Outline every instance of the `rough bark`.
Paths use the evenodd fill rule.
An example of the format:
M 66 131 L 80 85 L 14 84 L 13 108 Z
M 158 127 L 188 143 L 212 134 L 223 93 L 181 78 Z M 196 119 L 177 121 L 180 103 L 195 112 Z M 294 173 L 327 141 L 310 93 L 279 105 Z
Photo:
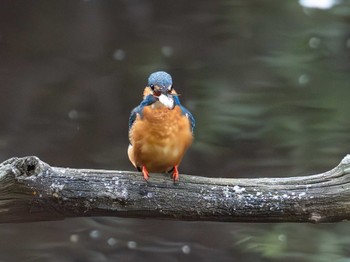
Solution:
M 217 178 L 209 178 L 185 175 L 180 175 L 180 182 L 174 183 L 169 175 L 159 174 L 151 174 L 151 178 L 146 182 L 140 173 L 136 172 L 78 169 L 51 167 L 36 157 L 12 158 L 0 164 L 0 223 L 57 220 L 69 217 L 100 216 L 108 216 L 203 221 L 250 222 L 335 222 L 350 219 L 350 155 L 347 155 L 336 168 L 324 173 L 309 176 L 282 178 L 227 179 Z

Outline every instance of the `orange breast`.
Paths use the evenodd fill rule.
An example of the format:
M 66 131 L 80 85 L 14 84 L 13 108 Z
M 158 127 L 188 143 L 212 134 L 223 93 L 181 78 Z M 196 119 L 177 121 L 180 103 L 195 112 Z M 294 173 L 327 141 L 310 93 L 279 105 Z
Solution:
M 132 147 L 129 157 L 136 166 L 146 166 L 147 170 L 151 172 L 163 172 L 170 169 L 176 165 L 179 165 L 185 152 L 192 142 L 193 138 L 190 127 L 190 123 L 186 116 L 183 115 L 179 106 L 175 106 L 173 110 L 163 107 L 153 109 L 151 105 L 144 108 L 142 120 L 138 115 L 129 134 Z

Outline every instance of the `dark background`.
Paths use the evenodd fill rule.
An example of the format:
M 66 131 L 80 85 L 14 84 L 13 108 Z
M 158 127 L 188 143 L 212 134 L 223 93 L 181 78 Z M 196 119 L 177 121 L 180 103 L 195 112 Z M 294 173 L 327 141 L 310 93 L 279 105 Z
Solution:
M 129 113 L 140 101 L 149 73 L 163 69 L 173 76 L 174 86 L 181 95 L 181 100 L 196 118 L 195 142 L 187 154 L 180 168 L 181 173 L 215 177 L 274 177 L 306 175 L 332 169 L 350 150 L 349 91 L 350 73 L 350 1 L 329 2 L 333 6 L 323 9 L 305 7 L 307 1 L 186 1 L 36 0 L 1 0 L 0 5 L 0 161 L 14 156 L 35 155 L 53 166 L 133 170 L 126 153 L 128 142 L 127 129 Z M 84 218 L 53 222 L 0 225 L 0 261 L 260 261 L 347 261 L 350 256 L 350 233 L 346 222 L 332 225 L 282 224 L 204 223 L 112 218 Z

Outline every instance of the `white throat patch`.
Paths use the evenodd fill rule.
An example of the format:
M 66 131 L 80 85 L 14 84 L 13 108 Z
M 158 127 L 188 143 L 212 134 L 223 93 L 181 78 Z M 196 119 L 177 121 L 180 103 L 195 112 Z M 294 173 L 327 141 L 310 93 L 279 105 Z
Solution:
M 171 98 L 163 94 L 162 94 L 158 97 L 159 101 L 159 102 L 163 103 L 162 104 L 170 109 L 173 109 L 174 107 L 174 99 Z

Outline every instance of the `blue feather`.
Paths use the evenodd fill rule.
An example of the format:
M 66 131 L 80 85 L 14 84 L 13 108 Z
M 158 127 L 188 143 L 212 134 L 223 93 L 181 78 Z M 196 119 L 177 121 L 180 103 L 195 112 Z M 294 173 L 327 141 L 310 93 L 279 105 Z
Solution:
M 160 87 L 167 87 L 172 85 L 172 80 L 171 75 L 163 71 L 157 71 L 159 72 L 155 72 L 150 75 L 148 81 L 148 86 L 156 85 Z
M 189 110 L 185 108 L 185 107 L 181 105 L 180 101 L 177 95 L 172 96 L 174 97 L 175 105 L 177 105 L 181 108 L 182 114 L 186 116 L 189 120 L 190 121 L 191 129 L 192 133 L 193 133 L 195 125 L 195 119 Z
M 132 110 L 129 119 L 129 130 L 130 130 L 132 126 L 136 119 L 138 113 L 142 118 L 142 116 L 143 110 L 145 106 L 148 106 L 156 102 L 158 100 L 152 95 L 147 95 L 144 100 L 138 106 Z

